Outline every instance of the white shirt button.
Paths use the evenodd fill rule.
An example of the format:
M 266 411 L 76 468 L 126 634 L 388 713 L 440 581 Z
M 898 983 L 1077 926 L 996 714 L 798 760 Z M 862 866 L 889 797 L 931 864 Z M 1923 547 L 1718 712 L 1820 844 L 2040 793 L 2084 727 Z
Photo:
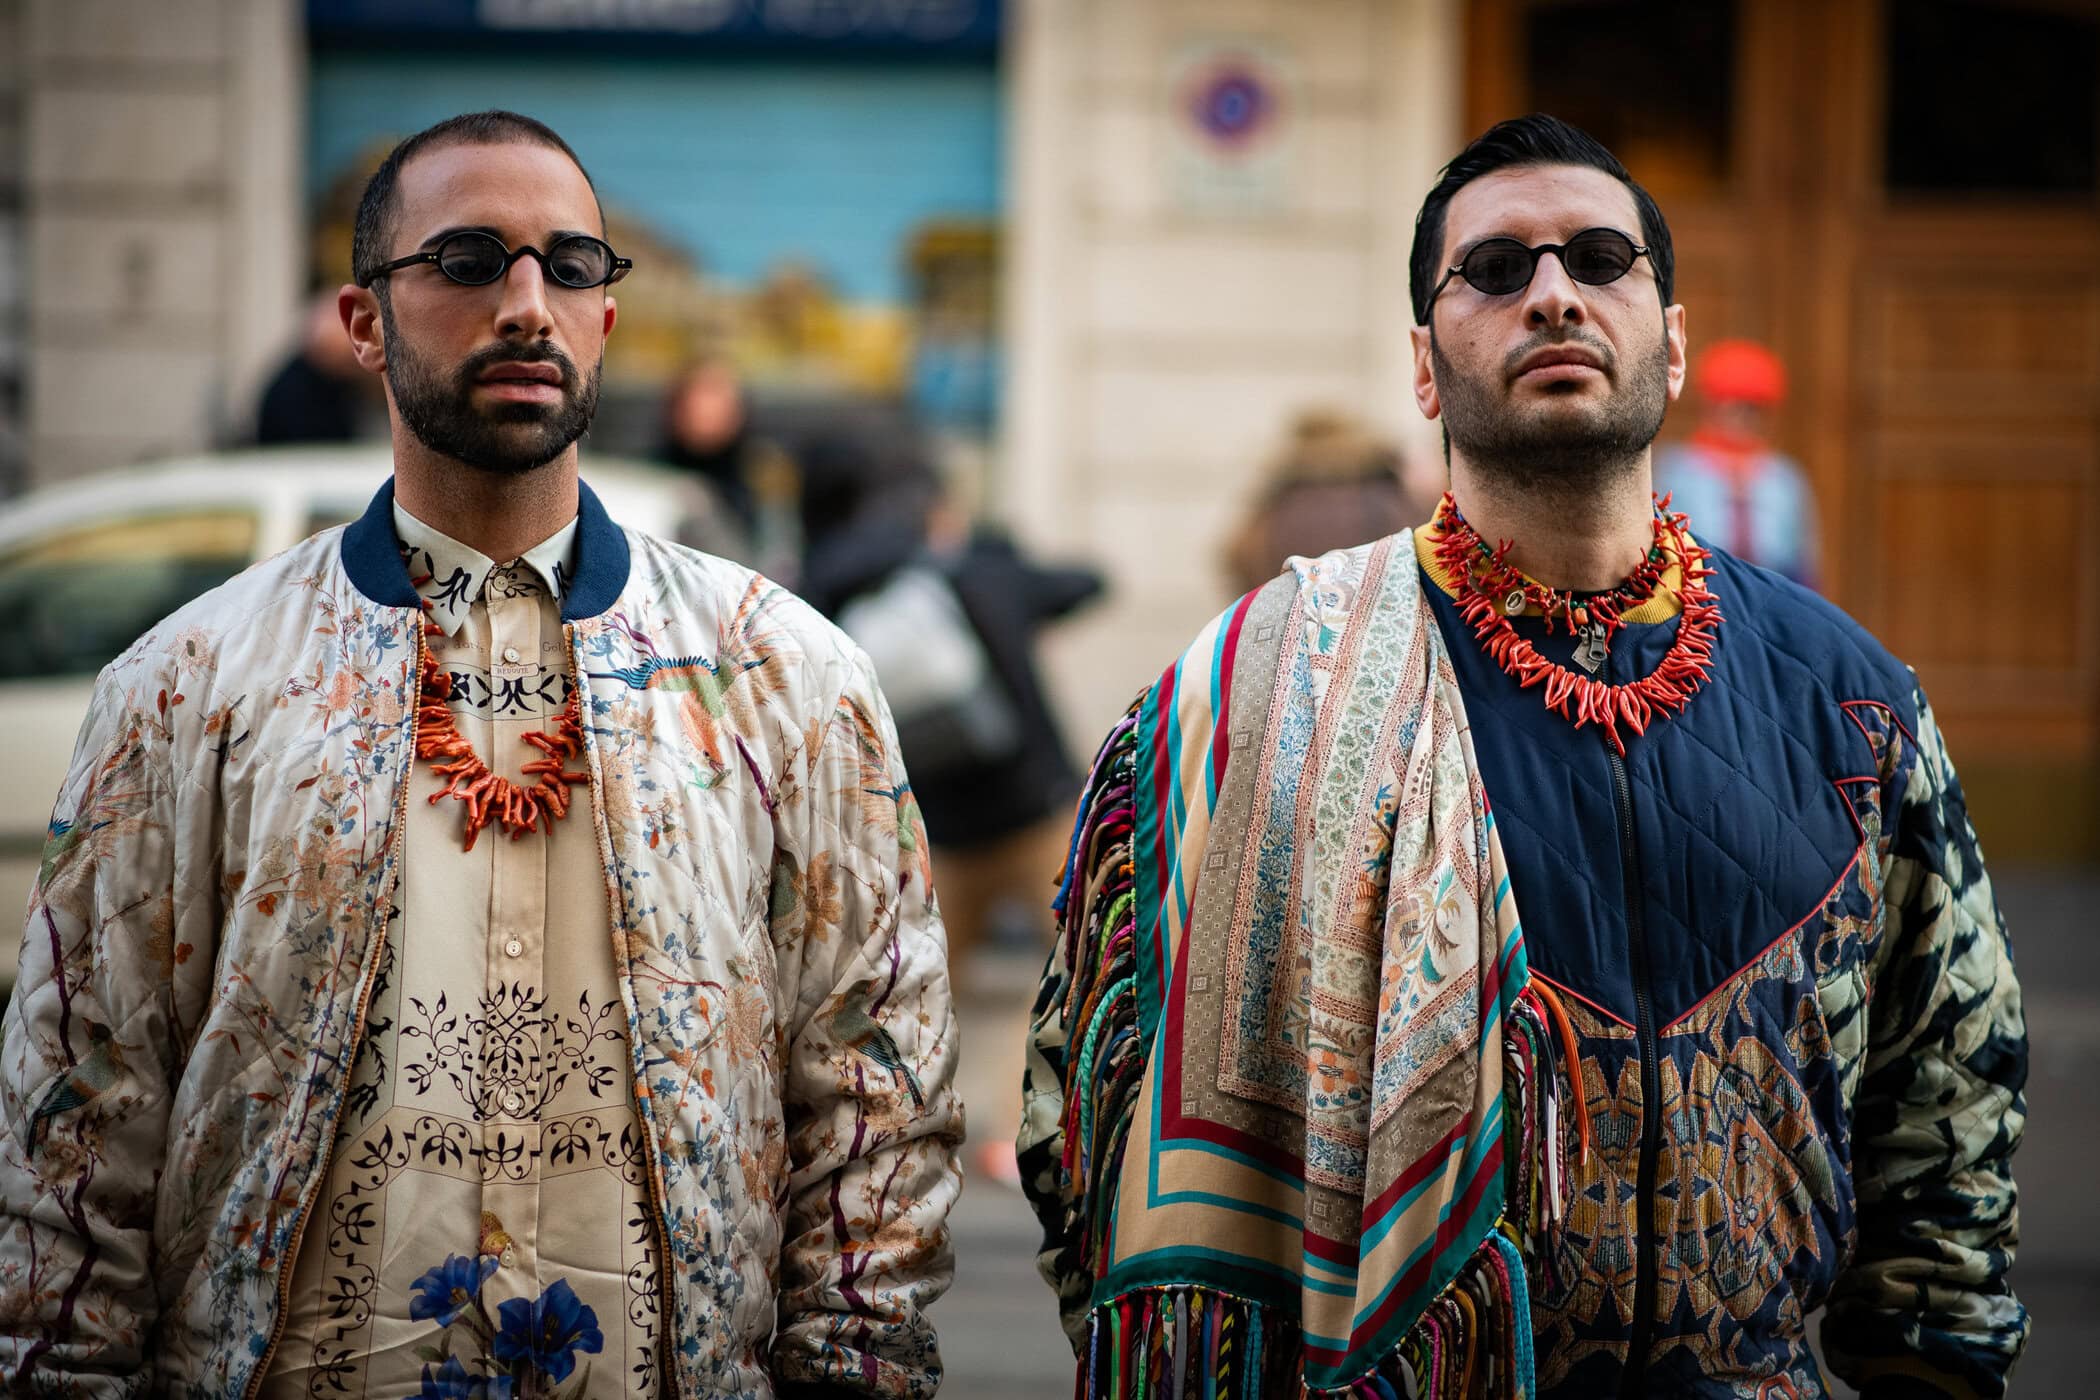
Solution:
M 505 1095 L 502 1101 L 502 1106 L 506 1113 L 514 1115 L 521 1111 L 523 1100 L 517 1093 L 513 1092 Z
M 516 1251 L 512 1246 L 507 1246 L 501 1251 L 500 1260 L 502 1265 L 507 1268 L 514 1267 L 516 1260 Z
M 516 958 L 522 956 L 523 948 L 522 941 L 516 938 L 510 938 L 504 945 L 504 951 L 509 957 Z
M 502 658 L 505 663 L 516 664 L 520 659 L 519 650 L 514 646 L 508 646 L 503 649 Z

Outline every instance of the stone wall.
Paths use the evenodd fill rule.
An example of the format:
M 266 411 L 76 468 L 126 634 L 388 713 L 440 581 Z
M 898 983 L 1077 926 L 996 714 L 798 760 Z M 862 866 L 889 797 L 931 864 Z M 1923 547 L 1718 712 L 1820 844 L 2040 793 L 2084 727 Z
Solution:
M 21 108 L 23 23 L 19 5 L 0 2 L 0 499 L 19 488 L 24 470 L 23 398 L 26 355 L 26 311 L 27 281 L 22 212 L 24 166 Z
M 1017 0 L 1009 56 L 1011 236 L 1005 315 L 1013 368 L 994 506 L 1038 550 L 1096 558 L 1111 572 L 1112 600 L 1054 637 L 1045 664 L 1080 747 L 1229 599 L 1217 553 L 1256 473 L 1296 409 L 1320 403 L 1354 410 L 1402 440 L 1425 471 L 1440 472 L 1434 433 L 1412 404 L 1405 263 L 1418 201 L 1459 141 L 1459 0 Z M 1199 128 L 1190 107 L 1220 62 L 1256 72 L 1272 145 L 1244 159 Z
M 30 485 L 209 445 L 244 431 L 256 388 L 294 336 L 303 243 L 300 185 L 305 58 L 298 0 L 26 0 L 19 10 L 20 104 L 24 127 L 23 230 L 26 246 L 27 480 Z

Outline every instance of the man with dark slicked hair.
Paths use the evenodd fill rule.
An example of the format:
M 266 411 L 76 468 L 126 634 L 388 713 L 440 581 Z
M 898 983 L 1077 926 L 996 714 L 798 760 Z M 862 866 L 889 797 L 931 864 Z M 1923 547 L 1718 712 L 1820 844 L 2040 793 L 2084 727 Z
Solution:
M 397 146 L 366 189 L 339 312 L 357 363 L 384 379 L 396 472 L 358 522 L 316 536 L 179 610 L 104 671 L 57 803 L 0 1056 L 0 1372 L 10 1393 L 121 1396 L 931 1397 L 942 1374 L 928 1310 L 952 1272 L 946 1218 L 959 1186 L 954 1022 L 922 826 L 888 711 L 865 656 L 809 608 L 749 570 L 619 527 L 579 477 L 577 444 L 591 420 L 621 275 L 590 179 L 565 141 L 528 116 L 486 111 L 444 121 Z
M 1650 447 L 1684 380 L 1686 326 L 1662 212 L 1603 145 L 1560 120 L 1540 114 L 1498 124 L 1453 159 L 1421 207 L 1412 259 L 1416 403 L 1444 427 L 1452 487 L 1428 523 L 1374 544 L 1300 560 L 1225 611 L 1135 704 L 1100 751 L 1083 801 L 1032 1032 L 1019 1156 L 1087 1400 L 1162 1394 L 1822 1400 L 1830 1391 L 1807 1334 L 1817 1310 L 1829 1366 L 1870 1400 L 2001 1395 L 2028 1325 L 2006 1279 L 2018 1233 L 2010 1159 L 2023 1134 L 2026 1036 L 2009 946 L 1946 748 L 1917 678 L 1855 622 L 1805 589 L 1714 548 L 1652 492 Z

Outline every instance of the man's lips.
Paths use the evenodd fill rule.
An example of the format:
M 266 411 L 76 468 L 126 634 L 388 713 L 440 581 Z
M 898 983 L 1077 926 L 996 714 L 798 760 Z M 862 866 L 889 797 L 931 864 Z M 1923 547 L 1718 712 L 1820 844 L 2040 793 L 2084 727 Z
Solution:
M 560 386 L 564 377 L 558 365 L 548 362 L 503 362 L 488 368 L 479 378 L 484 382 L 536 382 Z
M 563 376 L 559 366 L 548 362 L 503 362 L 492 367 L 479 376 L 478 383 L 496 397 L 508 400 L 531 402 L 558 400 L 562 395 Z
M 1593 353 L 1579 348 L 1559 347 L 1536 352 L 1520 362 L 1515 378 L 1578 378 L 1587 373 L 1602 374 L 1603 368 L 1600 358 Z

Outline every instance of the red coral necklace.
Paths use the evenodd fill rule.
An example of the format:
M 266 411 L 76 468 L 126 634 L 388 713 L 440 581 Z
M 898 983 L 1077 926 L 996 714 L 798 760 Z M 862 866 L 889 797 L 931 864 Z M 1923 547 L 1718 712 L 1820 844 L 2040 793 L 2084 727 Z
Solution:
M 1543 684 L 1546 706 L 1579 727 L 1596 722 L 1617 752 L 1626 753 L 1617 725 L 1622 719 L 1639 735 L 1658 716 L 1681 711 L 1708 678 L 1714 634 L 1722 616 L 1705 580 L 1712 575 L 1708 552 L 1691 539 L 1684 514 L 1670 514 L 1666 497 L 1656 502 L 1653 545 L 1640 565 L 1618 587 L 1600 594 L 1584 595 L 1552 589 L 1528 579 L 1506 561 L 1513 541 L 1492 548 L 1465 519 L 1448 492 L 1437 511 L 1435 557 L 1456 586 L 1458 608 L 1491 658 L 1523 688 Z M 1684 609 L 1678 632 L 1663 660 L 1651 674 L 1625 684 L 1604 683 L 1548 660 L 1515 631 L 1511 616 L 1534 606 L 1544 613 L 1549 636 L 1558 621 L 1572 634 L 1582 634 L 1576 662 L 1592 672 L 1600 665 L 1626 611 L 1654 597 L 1672 556 L 1681 564 L 1682 580 L 1677 590 Z
M 565 772 L 565 762 L 583 752 L 579 686 L 574 686 L 551 734 L 535 730 L 521 736 L 524 742 L 541 751 L 545 757 L 522 764 L 521 773 L 538 780 L 526 788 L 492 772 L 459 731 L 448 703 L 452 681 L 429 648 L 428 637 L 442 634 L 442 629 L 427 620 L 418 632 L 419 686 L 416 751 L 419 758 L 433 760 L 432 771 L 449 782 L 427 799 L 433 806 L 449 795 L 467 805 L 463 850 L 471 851 L 480 832 L 492 820 L 514 840 L 542 827 L 551 832 L 553 823 L 566 816 L 570 805 L 568 787 L 588 781 L 588 772 Z M 427 599 L 422 605 L 426 614 L 432 607 Z

